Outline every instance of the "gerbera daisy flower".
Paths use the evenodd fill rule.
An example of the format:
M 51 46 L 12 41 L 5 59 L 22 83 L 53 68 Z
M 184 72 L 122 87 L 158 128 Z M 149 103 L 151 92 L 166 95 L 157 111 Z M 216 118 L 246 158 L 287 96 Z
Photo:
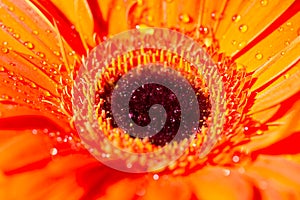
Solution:
M 300 40 L 299 15 L 300 1 L 291 1 L 262 0 L 256 1 L 185 1 L 173 0 L 151 1 L 121 1 L 117 0 L 103 1 L 86 0 L 66 1 L 31 0 L 14 2 L 10 0 L 0 0 L 0 51 L 0 129 L 1 133 L 0 162 L 1 176 L 0 198 L 6 199 L 111 199 L 300 199 L 300 149 L 298 145 L 300 141 L 300 127 L 298 122 L 300 114 L 300 79 L 299 62 Z M 195 67 L 172 52 L 141 48 L 133 52 L 122 62 L 111 62 L 103 71 L 96 85 L 97 91 L 95 98 L 99 127 L 110 141 L 122 148 L 129 148 L 135 152 L 152 151 L 166 144 L 155 138 L 139 139 L 123 133 L 111 116 L 111 106 L 110 101 L 113 87 L 118 79 L 126 74 L 128 66 L 133 68 L 140 63 L 139 57 L 150 55 L 153 61 L 157 56 L 188 80 L 196 93 L 201 115 L 200 123 L 193 141 L 176 161 L 156 170 L 142 173 L 130 173 L 118 171 L 99 162 L 92 154 L 96 150 L 86 148 L 74 121 L 81 117 L 73 103 L 77 88 L 73 88 L 76 78 L 97 45 L 109 40 L 120 32 L 133 29 L 139 30 L 154 27 L 166 28 L 191 38 L 210 56 L 221 78 L 225 94 L 218 105 L 225 105 L 224 112 L 217 112 L 218 107 L 211 101 L 213 94 Z M 217 135 L 214 145 L 199 156 L 202 146 L 210 135 L 211 126 L 218 124 L 218 119 L 224 119 L 224 123 Z M 147 86 L 145 90 L 152 91 L 154 86 Z M 139 105 L 138 101 L 131 101 L 134 106 Z M 138 115 L 132 114 L 133 118 L 138 119 Z M 90 134 L 89 130 L 83 129 L 86 134 Z M 162 136 L 162 141 L 169 139 Z M 102 157 L 110 157 L 105 153 Z M 126 167 L 132 168 L 131 163 Z

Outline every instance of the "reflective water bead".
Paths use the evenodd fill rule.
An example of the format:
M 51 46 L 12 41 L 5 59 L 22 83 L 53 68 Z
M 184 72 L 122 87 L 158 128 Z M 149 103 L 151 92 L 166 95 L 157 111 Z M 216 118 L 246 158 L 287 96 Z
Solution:
M 239 156 L 236 155 L 232 157 L 232 161 L 235 163 L 238 163 L 240 160 Z
M 58 151 L 56 148 L 51 148 L 50 150 L 50 154 L 53 156 L 57 155 Z
M 260 3 L 262 7 L 263 5 L 263 7 L 268 5 L 268 0 L 261 0 Z
M 187 14 L 181 14 L 179 17 L 180 21 L 184 23 L 190 23 L 192 21 L 191 17 Z
M 37 54 L 40 58 L 44 58 L 45 56 L 45 54 L 41 52 L 37 52 Z
M 261 60 L 263 57 L 264 56 L 260 53 L 257 53 L 255 56 L 256 59 Z
M 248 26 L 244 24 L 242 24 L 242 26 L 241 24 L 239 28 L 240 32 L 242 32 L 243 33 L 247 31 L 248 30 Z
M 159 179 L 159 175 L 158 174 L 154 174 L 153 177 L 154 180 L 158 180 Z
M 31 50 L 34 49 L 34 45 L 30 42 L 26 41 L 28 42 L 25 42 L 24 44 L 27 48 Z
M 9 49 L 5 47 L 3 47 L 2 46 L 1 51 L 5 54 L 9 53 Z
M 232 19 L 233 22 L 237 22 L 240 21 L 241 17 L 241 16 L 237 14 L 233 16 Z

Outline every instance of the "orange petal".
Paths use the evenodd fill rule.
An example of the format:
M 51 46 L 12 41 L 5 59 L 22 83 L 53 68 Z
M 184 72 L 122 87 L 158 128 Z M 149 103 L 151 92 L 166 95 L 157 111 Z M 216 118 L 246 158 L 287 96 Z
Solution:
M 146 200 L 156 199 L 160 200 L 171 199 L 190 199 L 191 197 L 191 189 L 189 188 L 187 183 L 185 177 L 174 177 L 165 175 L 165 176 L 158 177 L 157 176 L 158 180 L 153 180 L 152 178 L 149 182 L 149 185 L 147 186 L 145 194 L 142 198 Z M 157 175 L 153 175 L 154 178 Z
M 252 137 L 250 143 L 246 144 L 241 147 L 242 148 L 247 152 L 251 152 L 268 146 L 287 137 L 296 132 L 300 131 L 300 124 L 298 123 L 297 122 L 299 118 L 300 114 L 300 101 L 299 101 L 294 104 L 285 112 L 283 116 L 281 116 L 281 117 L 272 123 L 275 125 L 271 126 L 269 124 L 269 130 L 265 131 L 264 131 L 262 135 L 254 136 Z
M 1 146 L 0 150 L 1 154 L 0 161 L 0 168 L 4 171 L 9 171 L 24 167 L 29 166 L 40 161 L 45 161 L 50 160 L 50 154 L 51 144 L 49 138 L 39 135 L 33 135 L 31 131 L 28 131 L 21 133 L 17 131 L 0 131 L 1 137 Z M 36 164 L 37 168 L 40 165 Z
M 25 196 L 30 197 L 30 199 L 60 199 L 68 197 L 68 199 L 78 199 L 83 196 L 84 190 L 80 185 L 78 185 L 76 174 L 77 170 L 81 167 L 91 162 L 92 161 L 83 156 L 71 155 L 72 156 L 63 157 L 52 161 L 47 165 L 40 169 L 29 171 L 25 173 L 14 174 L 7 176 L 2 174 L 2 182 L 3 184 L 0 189 L 0 196 L 3 199 L 21 199 Z
M 254 197 L 252 185 L 247 182 L 239 173 L 233 170 L 231 171 L 228 169 L 224 169 L 216 167 L 207 167 L 202 169 L 194 174 L 190 175 L 188 178 L 191 183 L 191 187 L 196 196 L 197 199 L 222 199 L 226 200 L 239 199 L 253 199 Z
M 227 10 L 225 10 L 224 18 L 221 23 L 216 35 L 220 42 L 220 50 L 228 55 L 233 55 L 243 48 L 252 41 L 283 13 L 293 2 L 292 0 L 285 1 L 284 4 L 281 0 L 269 1 L 264 1 L 231 1 L 228 3 Z
M 261 195 L 262 199 L 300 199 L 300 190 L 299 192 L 300 184 L 300 175 L 299 173 L 300 169 L 300 165 L 299 161 L 293 161 L 293 156 L 286 158 L 287 157 L 271 156 L 259 156 L 255 162 L 251 165 L 245 168 L 245 175 L 250 177 L 258 187 Z M 299 160 L 299 155 L 296 156 Z
M 276 84 L 271 87 L 266 89 L 262 92 L 261 92 L 257 95 L 256 100 L 251 108 L 251 112 L 258 112 L 265 109 L 275 106 L 286 100 L 292 96 L 300 91 L 300 70 L 297 70 L 296 72 L 289 77 Z
M 236 59 L 236 62 L 241 63 L 247 67 L 247 71 L 250 72 L 261 70 L 261 68 L 268 68 L 267 72 L 262 76 L 264 77 L 256 76 L 260 79 L 257 84 L 261 85 L 265 79 L 266 82 L 268 77 L 272 77 L 278 72 L 286 67 L 291 63 L 292 59 L 287 51 L 291 51 L 297 44 L 294 44 L 299 34 L 298 31 L 299 26 L 300 14 L 296 9 L 296 13 L 290 19 L 281 21 L 276 27 L 276 29 L 272 30 L 267 34 L 265 34 L 265 38 L 263 38 L 248 50 L 241 55 L 240 57 Z M 281 60 L 282 59 L 287 59 L 290 63 L 285 63 L 285 65 L 277 64 L 277 60 Z M 269 1 L 270 3 L 274 3 L 273 1 Z M 295 50 L 291 52 L 298 52 Z M 288 13 L 291 15 L 294 13 Z M 279 62 L 284 62 L 283 60 Z
M 55 0 L 56 1 L 52 1 L 59 9 L 59 10 L 63 11 L 65 16 L 69 19 L 72 24 L 74 24 L 76 29 L 79 33 L 81 37 L 81 40 L 85 42 L 85 48 L 88 49 L 88 45 L 91 46 L 95 46 L 96 44 L 94 38 L 94 19 L 89 5 L 87 1 L 87 0 L 64 1 L 63 1 Z

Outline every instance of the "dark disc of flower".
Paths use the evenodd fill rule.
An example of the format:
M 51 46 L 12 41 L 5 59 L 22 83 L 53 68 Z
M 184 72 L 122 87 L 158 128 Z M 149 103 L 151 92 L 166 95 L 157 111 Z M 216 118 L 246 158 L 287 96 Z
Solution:
M 118 116 L 112 115 L 111 104 L 111 95 L 112 91 L 117 85 L 117 83 L 104 87 L 106 92 L 101 94 L 101 99 L 106 99 L 102 105 L 102 110 L 105 109 L 106 116 L 110 117 L 115 128 L 120 127 L 133 138 L 139 138 L 141 139 L 147 137 L 151 143 L 157 146 L 163 146 L 166 144 L 171 142 L 178 133 L 180 135 L 174 141 L 179 141 L 194 135 L 205 123 L 205 119 L 210 115 L 210 106 L 209 97 L 205 97 L 199 90 L 195 88 L 193 84 L 189 83 L 193 94 L 197 94 L 194 102 L 188 97 L 190 93 L 186 92 L 186 87 L 184 83 L 186 80 L 183 76 L 178 73 L 167 73 L 164 71 L 159 71 L 159 68 L 163 69 L 165 67 L 154 67 L 150 68 L 144 68 L 143 72 L 134 73 L 130 76 L 134 78 L 129 81 L 123 81 L 123 89 L 132 87 L 132 83 L 137 86 L 133 91 L 123 93 L 119 92 L 114 99 L 114 108 Z M 184 97 L 179 102 L 175 93 L 166 86 L 155 83 L 148 83 L 140 86 L 138 85 L 139 79 L 144 79 L 144 76 L 153 77 L 160 79 L 173 84 Z M 190 121 L 187 123 L 181 123 L 182 117 L 181 107 L 180 104 L 185 107 L 185 112 L 184 121 Z M 130 96 L 129 105 L 124 104 L 122 96 Z M 197 112 L 199 120 L 195 127 L 194 119 Z M 183 132 L 179 130 L 180 125 L 186 126 Z M 121 123 L 116 124 L 115 117 L 117 117 Z M 196 103 L 199 110 L 196 112 L 194 106 Z M 139 130 L 134 124 L 143 128 Z M 129 106 L 128 113 L 126 108 L 124 107 Z
M 180 125 L 181 117 L 181 112 L 180 105 L 176 96 L 172 91 L 164 86 L 154 83 L 146 84 L 135 90 L 133 94 L 129 103 L 129 114 L 131 118 L 137 125 L 142 126 L 147 126 L 151 121 L 154 127 L 159 127 L 160 122 L 164 122 L 164 126 L 154 135 L 149 137 L 151 143 L 159 146 L 163 146 L 167 143 L 171 142 L 178 131 Z M 150 108 L 153 108 L 154 112 L 157 113 L 155 110 L 159 109 L 159 107 L 155 106 L 157 104 L 162 105 L 166 112 L 167 116 L 163 116 L 159 117 L 155 116 L 152 118 L 149 117 Z M 150 133 L 141 133 L 136 136 L 142 138 Z

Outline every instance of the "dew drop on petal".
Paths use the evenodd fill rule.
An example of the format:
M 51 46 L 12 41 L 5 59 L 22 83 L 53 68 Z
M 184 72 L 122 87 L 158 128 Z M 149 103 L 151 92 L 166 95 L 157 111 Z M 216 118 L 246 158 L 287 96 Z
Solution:
M 240 21 L 241 17 L 241 16 L 237 14 L 233 16 L 232 19 L 233 22 L 237 22 Z
M 33 129 L 32 132 L 32 134 L 36 135 L 38 132 L 36 129 Z
M 199 29 L 200 33 L 204 35 L 207 35 L 209 33 L 209 29 L 208 28 L 204 26 L 200 26 Z
M 126 167 L 130 169 L 131 167 L 132 169 L 132 163 L 127 163 Z
M 25 42 L 24 44 L 27 48 L 31 50 L 34 49 L 34 45 L 30 42 Z
M 268 5 L 268 0 L 261 0 L 260 2 L 261 6 L 265 7 L 266 6 Z
M 20 37 L 21 36 L 17 33 L 14 33 L 13 36 L 14 38 L 19 39 Z
M 283 43 L 287 46 L 291 44 L 290 43 L 289 41 L 285 41 L 285 43 Z
M 263 54 L 259 53 L 258 52 L 255 56 L 255 57 L 257 60 L 261 60 L 263 58 Z
M 225 176 L 229 176 L 231 172 L 229 169 L 224 169 L 224 174 Z
M 179 16 L 179 20 L 184 23 L 190 23 L 192 21 L 191 17 L 187 14 L 180 14 Z
M 243 48 L 246 44 L 246 43 L 247 42 L 244 41 L 240 42 L 238 46 L 239 48 Z
M 289 74 L 285 74 L 284 77 L 284 79 L 288 79 L 290 75 Z
M 56 56 L 60 56 L 61 55 L 59 51 L 53 51 L 53 52 Z
M 154 180 L 158 180 L 159 179 L 159 175 L 158 174 L 154 174 L 153 177 Z
M 211 13 L 211 17 L 214 21 L 216 18 L 216 13 L 214 12 Z
M 232 158 L 232 160 L 234 163 L 238 163 L 240 161 L 240 157 L 236 155 L 235 154 Z
M 248 30 L 248 26 L 244 24 L 242 24 L 242 26 L 241 24 L 239 28 L 240 32 L 242 32 L 243 33 L 247 31 Z
M 285 29 L 283 27 L 279 27 L 278 30 L 280 32 L 281 32 Z
M 4 72 L 5 71 L 5 67 L 4 66 L 0 66 L 0 72 Z
M 38 35 L 39 33 L 36 29 L 35 31 L 34 29 L 33 34 Z
M 37 52 L 37 54 L 40 58 L 44 58 L 45 56 L 45 54 L 41 52 Z
M 5 47 L 3 47 L 2 46 L 1 51 L 5 54 L 9 53 L 9 49 Z
M 50 154 L 53 156 L 57 155 L 58 151 L 56 148 L 51 148 L 50 150 Z
M 10 6 L 8 7 L 9 11 L 14 11 L 16 9 L 12 6 Z

